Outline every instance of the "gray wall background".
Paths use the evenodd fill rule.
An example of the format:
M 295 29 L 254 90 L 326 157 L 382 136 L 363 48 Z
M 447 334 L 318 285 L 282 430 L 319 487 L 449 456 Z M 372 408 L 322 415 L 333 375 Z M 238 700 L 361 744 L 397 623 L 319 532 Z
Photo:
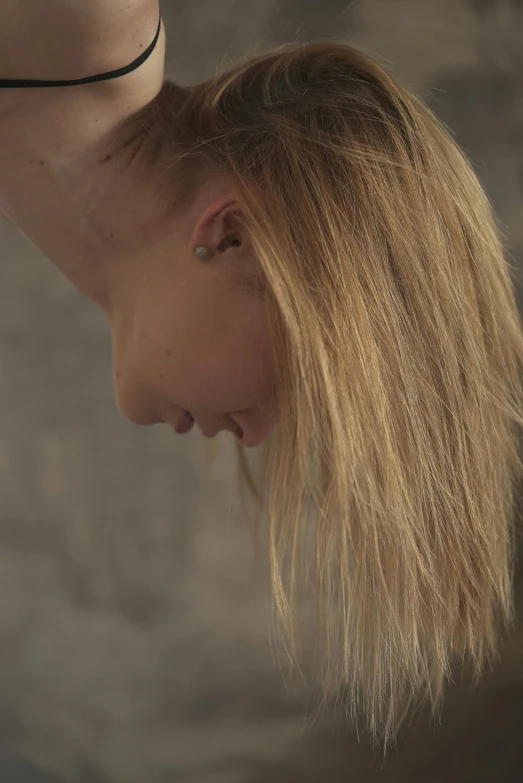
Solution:
M 111 379 L 111 345 L 103 313 L 73 290 L 49 262 L 7 223 L 0 223 L 0 779 L 1 783 L 175 783 L 237 783 L 337 781 L 512 781 L 521 780 L 523 715 L 522 634 L 518 628 L 499 665 L 474 693 L 458 687 L 450 689 L 440 728 L 418 719 L 403 733 L 399 751 L 384 763 L 338 719 L 329 714 L 309 733 L 301 734 L 306 692 L 285 685 L 269 644 L 270 605 L 266 563 L 253 546 L 235 489 L 233 447 L 226 433 L 220 434 L 221 455 L 209 473 L 204 459 L 206 443 L 197 431 L 176 439 L 166 428 L 136 428 L 125 421 L 115 409 Z M 450 127 L 471 158 L 510 236 L 509 248 L 519 284 L 523 258 L 523 8 L 522 0 L 308 0 L 162 0 L 168 40 L 167 76 L 187 85 L 208 77 L 221 64 L 288 40 L 338 39 L 365 49 L 426 100 Z

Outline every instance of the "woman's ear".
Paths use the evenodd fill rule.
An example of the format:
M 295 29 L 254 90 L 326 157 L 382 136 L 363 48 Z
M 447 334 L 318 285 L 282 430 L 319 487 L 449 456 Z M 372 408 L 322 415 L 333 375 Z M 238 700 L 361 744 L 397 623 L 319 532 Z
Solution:
M 210 248 L 211 253 L 222 252 L 232 245 L 242 245 L 241 227 L 237 218 L 241 213 L 241 208 L 236 198 L 231 193 L 217 197 L 205 207 L 199 216 L 192 232 L 190 240 L 191 251 L 194 252 L 195 248 L 202 245 Z

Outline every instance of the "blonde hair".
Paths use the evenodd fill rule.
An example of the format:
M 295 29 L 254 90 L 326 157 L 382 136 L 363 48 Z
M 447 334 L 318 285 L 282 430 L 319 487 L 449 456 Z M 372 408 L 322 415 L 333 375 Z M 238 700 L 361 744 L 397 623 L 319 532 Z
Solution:
M 382 741 L 385 754 L 411 706 L 429 704 L 436 713 L 453 662 L 471 662 L 475 683 L 498 653 L 501 637 L 514 623 L 515 493 L 523 469 L 517 441 L 522 393 L 523 338 L 500 225 L 469 160 L 431 110 L 366 54 L 339 42 L 282 45 L 188 89 L 166 82 L 156 99 L 123 128 L 120 136 L 155 184 L 167 216 L 190 202 L 196 190 L 215 174 L 233 183 L 243 207 L 244 226 L 267 281 L 266 311 L 276 376 L 280 423 L 264 446 L 262 482 L 258 488 L 239 445 L 239 474 L 266 513 L 273 594 L 282 641 L 291 661 L 301 666 L 299 608 L 312 567 L 317 610 L 322 706 L 343 694 L 352 721 L 362 709 L 373 743 Z

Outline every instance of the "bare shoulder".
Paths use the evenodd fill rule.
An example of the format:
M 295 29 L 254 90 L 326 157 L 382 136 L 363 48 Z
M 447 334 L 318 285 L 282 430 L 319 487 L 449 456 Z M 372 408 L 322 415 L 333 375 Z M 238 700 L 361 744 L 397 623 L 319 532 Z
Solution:
M 143 53 L 155 38 L 159 20 L 158 0 L 126 0 L 122 2 L 91 0 L 2 0 L 0 15 L 0 79 L 76 80 L 124 68 Z M 75 154 L 87 148 L 91 149 L 121 122 L 153 100 L 164 82 L 165 32 L 162 22 L 159 38 L 153 51 L 139 67 L 117 78 L 71 86 L 40 88 L 0 89 L 0 163 L 2 167 L 2 178 L 6 176 L 6 149 L 12 162 L 23 151 Z M 4 48 L 7 27 L 12 33 Z M 34 13 L 30 16 L 26 11 L 29 5 Z
M 81 78 L 99 70 L 105 71 L 118 68 L 142 41 L 141 37 L 147 34 L 147 27 L 156 24 L 160 13 L 158 0 L 2 0 L 0 4 L 0 79 L 37 79 L 52 80 Z

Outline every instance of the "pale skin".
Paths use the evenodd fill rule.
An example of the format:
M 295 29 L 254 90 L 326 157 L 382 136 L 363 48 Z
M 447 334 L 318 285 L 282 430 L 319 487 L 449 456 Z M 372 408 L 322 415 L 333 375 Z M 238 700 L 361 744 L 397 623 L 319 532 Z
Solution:
M 163 226 L 156 221 L 154 196 L 116 154 L 107 160 L 107 136 L 123 117 L 137 111 L 157 94 L 163 79 L 165 36 L 164 28 L 152 56 L 135 71 L 117 79 L 96 84 L 54 89 L 0 89 L 0 212 L 49 258 L 77 289 L 103 309 L 110 325 L 113 349 L 113 379 L 117 406 L 126 418 L 139 426 L 165 422 L 176 428 L 188 410 L 205 435 L 212 437 L 222 430 L 229 430 L 250 448 L 261 444 L 279 421 L 274 395 L 274 377 L 264 313 L 264 302 L 237 285 L 241 273 L 256 269 L 256 259 L 235 218 L 241 209 L 233 189 L 225 182 L 212 180 L 199 191 L 190 207 Z M 106 63 L 73 62 L 71 50 L 43 71 L 29 73 L 26 61 L 0 74 L 4 78 L 73 79 L 127 65 L 152 40 L 158 21 L 157 2 L 141 2 L 136 18 L 128 17 L 128 40 L 135 43 Z M 193 252 L 201 244 L 213 249 L 210 259 L 202 262 Z M 215 250 L 232 233 L 242 244 Z M 122 48 L 122 16 L 114 33 Z M 30 51 L 25 35 L 23 52 Z

